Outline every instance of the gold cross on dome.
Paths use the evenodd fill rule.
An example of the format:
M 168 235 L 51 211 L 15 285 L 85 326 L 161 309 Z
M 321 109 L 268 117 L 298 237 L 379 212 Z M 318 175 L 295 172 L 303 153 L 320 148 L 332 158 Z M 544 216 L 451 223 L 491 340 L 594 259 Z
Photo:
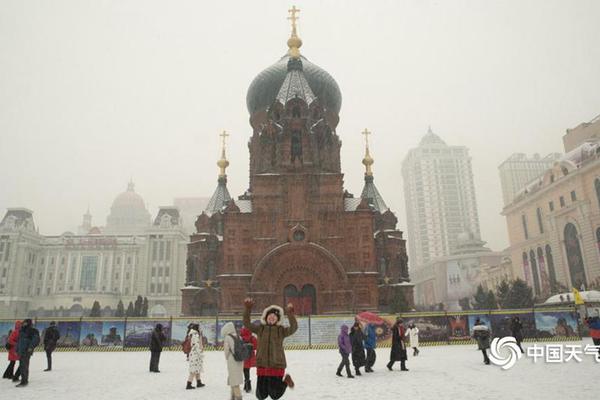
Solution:
M 227 137 L 230 136 L 225 130 L 219 135 L 222 139 L 222 147 L 225 148 L 225 142 Z
M 290 13 L 290 15 L 287 19 L 291 21 L 292 23 L 292 29 L 295 34 L 296 31 L 296 22 L 299 18 L 300 17 L 295 15 L 301 11 L 301 10 L 296 8 L 295 4 L 290 10 L 289 8 L 288 12 Z
M 365 137 L 365 139 L 367 147 L 368 147 L 369 142 L 368 140 L 368 136 L 372 134 L 372 132 L 370 132 L 366 127 L 365 130 L 362 132 L 360 133 L 363 134 Z

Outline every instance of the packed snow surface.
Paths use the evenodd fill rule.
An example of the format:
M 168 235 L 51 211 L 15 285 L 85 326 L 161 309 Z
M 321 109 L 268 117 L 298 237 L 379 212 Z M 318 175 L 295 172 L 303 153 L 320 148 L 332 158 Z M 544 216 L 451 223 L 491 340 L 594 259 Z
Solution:
M 286 392 L 282 399 L 379 399 L 402 398 L 414 400 L 421 399 L 547 399 L 569 399 L 593 396 L 600 370 L 600 366 L 591 355 L 582 355 L 583 362 L 571 361 L 558 364 L 547 364 L 540 360 L 535 363 L 528 357 L 521 358 L 512 369 L 505 371 L 496 365 L 483 365 L 481 353 L 473 345 L 422 347 L 419 357 L 411 357 L 409 350 L 408 372 L 399 372 L 399 363 L 394 364 L 394 371 L 388 371 L 385 365 L 388 360 L 389 348 L 377 349 L 377 361 L 374 368 L 375 372 L 351 379 L 337 377 L 335 373 L 340 357 L 336 350 L 286 351 L 289 371 L 296 383 L 296 388 Z M 0 380 L 0 399 L 28 399 L 93 400 L 98 399 L 195 399 L 226 400 L 230 398 L 229 389 L 226 385 L 226 373 L 225 360 L 222 352 L 205 352 L 205 372 L 202 379 L 207 387 L 186 391 L 187 367 L 184 354 L 178 351 L 164 351 L 161 356 L 160 367 L 161 373 L 148 373 L 150 352 L 54 352 L 52 372 L 43 372 L 46 362 L 44 352 L 36 352 L 31 360 L 30 385 L 24 388 L 16 388 L 14 383 L 5 379 Z M 569 342 L 565 344 L 591 344 L 591 340 L 585 339 L 581 342 Z M 244 394 L 244 399 L 255 399 L 254 393 Z M 255 369 L 251 373 L 255 387 Z

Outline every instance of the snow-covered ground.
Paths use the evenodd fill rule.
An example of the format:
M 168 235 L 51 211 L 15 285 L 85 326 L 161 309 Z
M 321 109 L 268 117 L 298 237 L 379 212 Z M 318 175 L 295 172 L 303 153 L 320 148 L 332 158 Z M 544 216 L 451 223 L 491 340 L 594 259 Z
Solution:
M 407 364 L 410 372 L 400 372 L 398 362 L 393 372 L 386 370 L 389 348 L 378 349 L 374 373 L 351 379 L 336 377 L 335 373 L 340 357 L 335 350 L 287 351 L 288 370 L 297 384 L 296 389 L 287 391 L 283 399 L 386 399 L 390 398 L 421 399 L 554 399 L 593 397 L 599 376 L 600 366 L 591 355 L 583 355 L 581 364 L 573 360 L 562 364 L 547 364 L 524 357 L 511 369 L 506 372 L 496 365 L 483 365 L 481 353 L 475 350 L 475 346 L 422 347 L 419 357 L 410 357 Z M 41 352 L 35 354 L 31 361 L 30 385 L 25 388 L 15 388 L 13 383 L 3 379 L 0 383 L 0 399 L 55 400 L 136 399 L 229 399 L 229 389 L 226 385 L 225 364 L 222 352 L 205 352 L 204 388 L 184 391 L 187 375 L 187 364 L 182 352 L 163 352 L 160 365 L 161 374 L 148 373 L 149 352 L 58 352 L 54 354 L 54 371 L 42 372 L 45 367 L 45 355 Z M 580 342 L 569 342 L 569 344 L 592 344 L 588 338 Z M 254 394 L 244 394 L 245 399 L 255 399 Z

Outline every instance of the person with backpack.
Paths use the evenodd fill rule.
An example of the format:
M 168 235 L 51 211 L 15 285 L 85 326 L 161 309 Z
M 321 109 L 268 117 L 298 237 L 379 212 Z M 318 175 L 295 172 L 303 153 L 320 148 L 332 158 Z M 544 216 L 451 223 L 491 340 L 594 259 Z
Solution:
M 227 322 L 223 327 L 221 331 L 223 338 L 223 348 L 226 361 L 228 374 L 227 379 L 227 384 L 231 389 L 231 400 L 242 400 L 242 395 L 240 390 L 240 386 L 244 381 L 243 377 L 244 359 L 247 358 L 251 354 L 245 350 L 244 342 L 238 335 L 234 325 L 232 322 Z
M 241 337 L 246 344 L 250 344 L 252 346 L 252 350 L 249 358 L 244 361 L 244 391 L 249 394 L 252 390 L 252 387 L 250 377 L 250 369 L 256 367 L 256 356 L 257 340 L 250 330 L 244 327 L 243 326 L 240 332 Z
M 191 323 L 188 327 L 188 332 L 185 339 L 183 347 L 185 352 L 187 350 L 187 357 L 189 365 L 189 374 L 186 389 L 195 389 L 192 385 L 193 380 L 196 379 L 197 385 L 198 388 L 206 386 L 201 381 L 201 374 L 203 371 L 203 346 L 201 337 L 199 324 L 195 323 Z M 189 341 L 189 346 L 185 342 Z
M 284 372 L 287 366 L 283 344 L 283 339 L 297 332 L 298 326 L 294 313 L 294 309 L 291 303 L 287 305 L 287 315 L 290 325 L 286 327 L 282 325 L 283 309 L 275 305 L 268 306 L 263 310 L 260 324 L 251 324 L 250 315 L 255 302 L 247 297 L 244 302 L 245 309 L 243 316 L 244 327 L 257 335 L 258 346 L 256 356 L 257 378 L 256 397 L 260 400 L 270 397 L 275 400 L 281 398 L 288 387 L 294 388 L 294 383 L 290 375 Z
M 40 341 L 39 331 L 33 327 L 32 320 L 30 319 L 25 319 L 22 324 L 20 330 L 17 345 L 17 352 L 19 356 L 19 368 L 21 375 L 21 381 L 16 387 L 24 387 L 28 385 L 29 379 L 29 366 L 30 358 Z
M 55 349 L 57 345 L 58 341 L 60 337 L 60 334 L 56 326 L 56 322 L 52 321 L 49 326 L 46 330 L 44 334 L 44 349 L 46 353 L 47 359 L 47 368 L 43 371 L 52 371 L 52 353 Z
M 152 372 L 159 373 L 159 365 L 160 357 L 163 347 L 164 343 L 166 342 L 166 338 L 163 332 L 163 328 L 162 324 L 158 323 L 152 333 L 150 343 L 150 349 L 151 353 L 150 366 L 149 370 Z
M 20 330 L 21 325 L 21 321 L 17 320 L 13 329 L 8 336 L 6 347 L 8 351 L 8 356 L 9 364 L 7 368 L 4 373 L 3 377 L 7 379 L 12 379 L 13 382 L 19 381 L 20 375 L 20 371 L 17 367 L 16 373 L 14 369 L 16 362 L 20 359 L 16 351 L 16 345 L 18 341 L 18 337 Z

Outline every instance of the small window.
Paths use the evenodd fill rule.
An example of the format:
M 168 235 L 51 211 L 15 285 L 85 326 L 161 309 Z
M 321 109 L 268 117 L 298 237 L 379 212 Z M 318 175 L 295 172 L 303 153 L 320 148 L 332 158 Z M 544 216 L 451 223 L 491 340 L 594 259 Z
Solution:
M 155 291 L 155 285 L 156 284 L 152 283 L 150 285 L 150 292 L 154 293 Z
M 565 206 L 565 200 L 563 196 L 562 197 L 561 195 L 559 199 L 561 208 Z
M 49 286 L 46 290 L 46 295 L 49 295 L 51 290 Z
M 549 211 L 552 212 L 554 211 L 554 205 L 553 201 L 550 201 L 549 204 Z
M 573 202 L 577 201 L 576 193 L 575 191 L 571 191 L 570 196 L 571 194 L 571 199 Z
M 164 276 L 168 277 L 169 275 L 169 267 L 165 267 L 164 272 Z
M 168 293 L 169 291 L 169 286 L 168 284 L 164 284 L 164 293 Z

